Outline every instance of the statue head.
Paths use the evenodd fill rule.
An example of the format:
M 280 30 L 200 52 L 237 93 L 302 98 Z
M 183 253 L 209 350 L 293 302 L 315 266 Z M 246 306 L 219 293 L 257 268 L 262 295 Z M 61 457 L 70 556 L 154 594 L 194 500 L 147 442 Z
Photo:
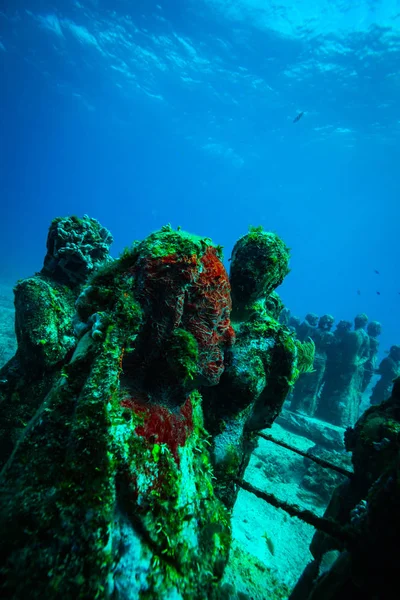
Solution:
M 342 334 L 347 333 L 345 332 L 350 332 L 352 327 L 352 323 L 350 321 L 346 320 L 340 320 L 337 324 L 335 333 Z
M 250 232 L 237 241 L 232 252 L 230 270 L 230 280 L 232 291 L 233 308 L 235 312 L 250 306 L 255 302 L 270 295 L 282 282 L 289 271 L 288 265 L 289 261 L 289 250 L 279 236 L 274 233 L 264 231 L 260 228 L 252 228 Z
M 380 322 L 376 321 L 372 321 L 367 325 L 367 330 L 368 334 L 372 337 L 376 337 L 380 335 L 382 330 L 382 327 Z
M 308 313 L 305 318 L 305 320 L 310 326 L 315 327 L 317 326 L 319 317 L 314 313 Z
M 318 328 L 324 331 L 330 331 L 332 327 L 334 322 L 334 317 L 331 315 L 327 314 L 320 317 L 318 325 Z
M 213 246 L 208 238 L 203 239 L 182 231 L 174 231 L 170 226 L 166 226 L 149 236 L 136 248 L 137 259 L 132 271 L 135 296 L 143 310 L 143 326 L 136 345 L 142 368 L 146 371 L 147 383 L 150 387 L 157 381 L 162 393 L 168 388 L 183 386 L 186 390 L 201 385 L 217 385 L 224 368 L 224 349 L 233 343 L 234 335 L 230 322 L 231 301 L 229 279 L 221 260 L 219 249 Z
M 299 317 L 295 316 L 290 316 L 288 323 L 288 326 L 296 331 L 299 326 L 301 322 L 301 320 Z
M 366 314 L 365 313 L 361 313 L 357 315 L 354 320 L 354 325 L 356 330 L 363 328 L 367 325 L 368 321 L 368 318 Z
M 82 219 L 75 216 L 55 218 L 50 225 L 47 240 L 47 251 L 41 273 L 67 285 L 78 285 L 86 281 L 89 275 L 98 267 L 111 260 L 109 249 L 113 240 L 111 233 L 96 220 L 85 215 Z

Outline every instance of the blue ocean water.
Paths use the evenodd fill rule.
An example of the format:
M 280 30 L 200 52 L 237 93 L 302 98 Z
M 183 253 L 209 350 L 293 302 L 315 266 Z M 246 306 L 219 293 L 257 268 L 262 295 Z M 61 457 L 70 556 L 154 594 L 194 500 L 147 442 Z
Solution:
M 361 311 L 382 322 L 381 351 L 400 341 L 399 307 L 400 291 L 397 244 L 400 215 L 399 150 L 400 130 L 400 2 L 394 0 L 269 2 L 262 0 L 135 0 L 87 0 L 83 1 L 3 0 L 0 4 L 0 279 L 12 282 L 42 268 L 47 227 L 54 216 L 86 213 L 100 220 L 114 235 L 113 255 L 166 222 L 209 237 L 224 246 L 227 259 L 235 241 L 253 224 L 278 232 L 292 249 L 291 272 L 279 291 L 286 305 L 301 318 L 306 312 L 331 313 L 338 319 L 351 319 Z M 304 116 L 293 124 L 300 111 Z

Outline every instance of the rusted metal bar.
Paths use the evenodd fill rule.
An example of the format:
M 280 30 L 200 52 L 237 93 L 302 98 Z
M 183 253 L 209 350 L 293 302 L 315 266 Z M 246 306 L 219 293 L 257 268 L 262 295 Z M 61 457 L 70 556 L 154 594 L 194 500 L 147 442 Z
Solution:
M 301 509 L 298 505 L 291 504 L 278 498 L 273 494 L 261 490 L 255 487 L 247 481 L 235 479 L 236 484 L 243 489 L 251 493 L 275 507 L 281 509 L 291 516 L 295 517 L 321 531 L 333 537 L 346 545 L 350 543 L 354 540 L 354 535 L 352 531 L 333 520 L 323 517 L 319 517 L 312 512 L 308 510 Z
M 306 458 L 307 458 L 325 468 L 333 470 L 345 476 L 350 478 L 353 476 L 353 472 L 343 467 L 338 466 L 323 459 L 301 450 L 282 441 L 278 440 L 267 434 L 259 432 L 258 433 L 259 436 L 278 445 L 294 452 Z

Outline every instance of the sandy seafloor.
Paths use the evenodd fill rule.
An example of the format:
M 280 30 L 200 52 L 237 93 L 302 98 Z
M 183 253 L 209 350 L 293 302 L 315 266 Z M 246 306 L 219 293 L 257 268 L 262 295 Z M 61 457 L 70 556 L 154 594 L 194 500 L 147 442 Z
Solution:
M 314 528 L 286 514 L 283 510 L 275 508 L 248 492 L 241 489 L 234 510 L 232 526 L 233 532 L 233 543 L 230 560 L 223 580 L 234 585 L 241 599 L 261 600 L 266 599 L 286 599 L 308 562 L 313 560 L 308 548 L 314 533 Z M 327 503 L 305 489 L 301 484 L 306 471 L 305 458 L 270 442 L 260 438 L 259 445 L 254 452 L 244 478 L 256 487 L 273 494 L 280 499 L 305 509 L 309 509 L 322 516 Z M 315 445 L 310 439 L 287 431 L 276 422 L 267 433 L 306 452 Z
M 312 558 L 308 548 L 315 529 L 296 518 L 292 518 L 280 509 L 275 508 L 248 492 L 240 490 L 234 510 L 232 523 L 233 541 L 229 560 L 223 580 L 228 598 L 243 600 L 287 599 L 291 590 L 307 564 Z M 337 482 L 331 475 L 298 454 L 260 438 L 258 447 L 254 452 L 244 478 L 256 487 L 273 494 L 280 499 L 322 515 L 329 499 L 330 491 Z M 284 413 L 267 433 L 304 451 L 309 451 L 318 443 L 319 453 L 324 452 L 324 458 L 330 458 L 350 466 L 349 457 L 339 446 L 344 431 L 313 419 L 299 419 L 285 408 Z M 14 328 L 14 315 L 12 285 L 0 284 L 0 367 L 15 354 L 16 347 Z M 311 485 L 304 486 L 304 478 L 311 464 L 312 471 L 307 473 L 311 478 Z M 325 494 L 320 494 L 321 489 L 325 490 Z

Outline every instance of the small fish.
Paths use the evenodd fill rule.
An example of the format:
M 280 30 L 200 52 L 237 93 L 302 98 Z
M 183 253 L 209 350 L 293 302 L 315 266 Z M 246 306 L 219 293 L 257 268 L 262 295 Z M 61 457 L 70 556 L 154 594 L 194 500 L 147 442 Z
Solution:
M 357 290 L 357 295 L 361 295 L 361 294 L 360 290 Z
M 382 294 L 378 291 L 376 291 L 377 296 L 378 295 L 380 295 Z
M 375 274 L 380 275 L 380 272 L 379 271 L 375 269 L 375 271 L 374 269 Z
M 268 549 L 272 555 L 275 555 L 275 549 L 274 544 L 272 540 L 266 531 L 262 536 L 265 539 Z
M 305 112 L 300 112 L 300 114 L 299 112 L 295 118 L 294 117 L 293 123 L 296 123 L 297 122 L 303 117 L 304 113 Z

